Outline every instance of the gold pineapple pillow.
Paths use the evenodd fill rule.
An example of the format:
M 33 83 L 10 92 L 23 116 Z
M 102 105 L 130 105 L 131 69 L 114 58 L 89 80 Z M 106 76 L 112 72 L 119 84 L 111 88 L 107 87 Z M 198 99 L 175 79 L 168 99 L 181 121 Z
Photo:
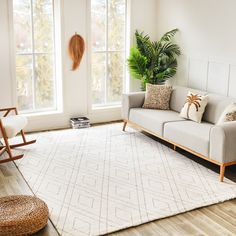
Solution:
M 172 91 L 172 87 L 170 86 L 164 85 L 160 85 L 146 84 L 146 91 L 144 105 L 143 103 L 143 108 L 155 109 L 166 110 L 170 110 L 169 105 Z
M 184 105 L 181 111 L 180 116 L 187 119 L 192 120 L 196 122 L 201 123 L 202 117 L 209 99 L 207 95 L 203 95 L 197 94 L 190 92 L 189 91 Z

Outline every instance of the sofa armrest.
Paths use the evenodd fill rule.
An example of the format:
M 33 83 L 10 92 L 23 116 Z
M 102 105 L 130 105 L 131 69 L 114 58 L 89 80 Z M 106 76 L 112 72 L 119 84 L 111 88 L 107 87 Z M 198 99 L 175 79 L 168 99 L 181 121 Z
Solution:
M 144 103 L 145 93 L 146 92 L 134 92 L 136 93 L 123 94 L 122 101 L 122 117 L 123 119 L 128 120 L 129 116 L 129 112 L 131 108 L 137 108 L 142 107 L 143 103 Z
M 220 125 L 217 125 L 212 128 L 210 138 L 210 158 L 217 161 L 221 163 L 226 163 L 235 162 L 236 160 L 236 121 L 230 121 L 232 122 L 227 122 Z

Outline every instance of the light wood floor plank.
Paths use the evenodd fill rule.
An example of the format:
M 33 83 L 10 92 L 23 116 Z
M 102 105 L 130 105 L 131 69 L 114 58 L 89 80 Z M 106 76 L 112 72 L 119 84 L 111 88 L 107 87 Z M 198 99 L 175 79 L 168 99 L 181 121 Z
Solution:
M 0 197 L 2 197 L 12 195 L 33 195 L 29 187 L 14 164 L 14 163 L 10 162 L 9 163 L 1 164 L 0 167 Z M 49 221 L 47 226 L 36 234 L 34 235 L 41 236 L 57 236 L 59 235 L 55 229 L 50 221 Z
M 171 235 L 178 236 L 189 235 L 198 236 L 202 235 L 211 236 L 215 236 L 219 235 L 230 236 L 236 235 L 236 200 L 233 200 L 195 210 L 167 218 L 159 220 L 139 226 L 133 228 L 140 233 L 139 236 L 163 235 Z M 135 235 L 132 228 L 128 229 L 122 230 L 111 235 L 120 236 L 124 236 L 130 233 L 129 235 Z M 164 229 L 165 231 L 160 232 L 159 229 Z M 156 227 L 151 227 L 154 223 Z
M 234 234 L 235 236 L 236 234 L 236 228 L 235 219 L 233 224 L 233 222 L 228 222 L 225 218 L 214 213 L 214 212 L 207 208 L 203 208 L 202 210 L 201 208 L 201 212 L 209 218 L 213 222 L 219 226 L 221 226 L 222 229 L 224 229 L 230 233 Z M 233 220 L 232 218 L 231 221 Z

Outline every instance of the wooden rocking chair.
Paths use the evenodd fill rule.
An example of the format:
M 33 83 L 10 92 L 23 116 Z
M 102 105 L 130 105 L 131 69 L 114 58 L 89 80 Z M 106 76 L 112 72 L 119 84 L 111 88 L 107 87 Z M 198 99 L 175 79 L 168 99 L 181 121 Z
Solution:
M 0 109 L 0 113 L 3 113 L 3 116 L 0 117 L 0 139 L 2 138 L 4 142 L 2 145 L 0 141 L 0 157 L 6 150 L 10 158 L 8 158 L 1 160 L 0 159 L 0 164 L 3 163 L 19 159 L 23 157 L 23 154 L 14 156 L 11 149 L 14 148 L 23 146 L 31 144 L 36 142 L 36 140 L 26 141 L 25 135 L 23 130 L 27 124 L 27 118 L 23 116 L 18 115 L 18 112 L 16 107 L 11 107 L 13 108 L 8 108 Z M 10 145 L 9 140 L 11 138 L 15 137 L 19 132 L 22 136 L 23 142 L 18 144 Z M 12 112 L 14 112 L 14 114 L 9 116 L 8 115 Z

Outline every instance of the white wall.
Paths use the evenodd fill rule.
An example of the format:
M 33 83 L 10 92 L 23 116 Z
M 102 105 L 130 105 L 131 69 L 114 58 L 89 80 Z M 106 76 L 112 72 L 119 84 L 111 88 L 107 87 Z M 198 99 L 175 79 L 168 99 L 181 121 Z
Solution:
M 10 63 L 10 53 L 9 34 L 10 30 L 9 29 L 8 16 L 7 1 L 9 0 L 1 0 L 0 3 L 0 107 L 4 107 L 12 105 L 12 89 Z
M 159 35 L 173 28 L 179 28 L 180 31 L 176 38 L 179 45 L 181 46 L 183 55 L 180 60 L 179 71 L 177 75 L 178 83 L 205 90 L 212 92 L 236 97 L 236 41 L 236 27 L 234 27 L 236 20 L 236 13 L 235 15 L 236 4 L 236 0 L 226 0 L 222 1 L 216 0 L 157 0 L 157 27 Z
M 144 31 L 144 34 L 148 34 L 152 40 L 157 40 L 158 32 L 157 24 L 156 23 L 157 19 L 156 10 L 153 10 L 157 8 L 157 0 L 146 0 L 148 1 L 142 0 L 132 0 L 131 6 L 131 23 L 130 27 L 131 35 L 131 45 L 135 43 L 135 39 L 134 34 L 136 30 L 136 29 L 140 31 Z M 131 79 L 130 82 L 130 91 L 139 91 L 140 89 L 140 82 L 139 80 Z
M 120 108 L 115 108 L 107 110 L 101 110 L 91 111 L 89 101 L 89 59 L 88 61 L 89 52 L 87 49 L 79 69 L 73 72 L 70 70 L 71 62 L 68 56 L 67 51 L 68 42 L 71 37 L 76 31 L 84 37 L 87 44 L 88 44 L 89 27 L 88 26 L 88 0 L 61 0 L 62 26 L 62 61 L 63 99 L 63 112 L 58 114 L 30 116 L 28 130 L 37 130 L 68 127 L 69 122 L 69 118 L 78 115 L 85 115 L 90 117 L 92 122 L 102 122 L 121 119 L 121 115 Z M 8 5 L 11 0 L 0 0 L 0 74 L 0 107 L 10 106 L 15 105 L 14 97 L 12 93 L 13 89 L 14 73 L 11 72 L 11 65 L 12 55 L 10 54 L 11 50 L 11 40 L 10 29 Z M 131 0 L 130 16 L 131 34 L 132 35 L 136 28 L 143 30 L 152 36 L 156 36 L 155 15 L 156 17 L 156 0 L 149 0 L 147 5 L 146 1 L 135 0 Z M 131 81 L 130 88 L 132 90 L 139 90 L 139 85 L 133 81 Z M 132 36 L 130 41 L 133 42 Z

